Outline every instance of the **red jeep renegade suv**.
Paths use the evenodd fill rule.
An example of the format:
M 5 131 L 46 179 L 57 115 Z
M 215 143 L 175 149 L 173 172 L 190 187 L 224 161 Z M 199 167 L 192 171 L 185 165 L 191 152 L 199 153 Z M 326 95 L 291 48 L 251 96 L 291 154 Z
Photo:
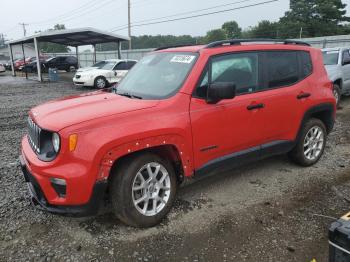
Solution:
M 52 212 L 88 215 L 95 213 L 107 195 L 111 201 L 113 210 L 119 219 L 132 226 L 145 227 L 156 225 L 165 217 L 173 204 L 178 186 L 186 178 L 232 169 L 238 165 L 278 154 L 288 153 L 291 159 L 302 166 L 314 165 L 320 158 L 325 148 L 327 135 L 333 128 L 336 108 L 331 83 L 326 74 L 321 51 L 313 48 L 302 42 L 283 40 L 231 40 L 216 42 L 203 46 L 172 47 L 159 49 L 144 57 L 117 86 L 109 90 L 99 91 L 49 102 L 31 109 L 28 119 L 29 132 L 22 140 L 21 166 L 32 196 L 32 201 L 39 207 Z

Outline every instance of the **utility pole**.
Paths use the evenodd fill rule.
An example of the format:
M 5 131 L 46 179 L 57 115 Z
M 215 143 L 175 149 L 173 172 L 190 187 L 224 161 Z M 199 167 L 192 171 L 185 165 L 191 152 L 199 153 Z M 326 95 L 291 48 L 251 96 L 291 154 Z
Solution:
M 300 29 L 300 40 L 302 38 L 303 28 L 302 26 Z
M 19 26 L 20 24 L 23 28 L 23 32 L 25 38 L 26 35 L 26 26 L 30 25 L 29 24 L 23 23 L 19 23 Z
M 132 48 L 131 37 L 131 5 L 130 0 L 128 0 L 128 35 L 130 39 L 129 42 L 129 50 L 133 49 Z

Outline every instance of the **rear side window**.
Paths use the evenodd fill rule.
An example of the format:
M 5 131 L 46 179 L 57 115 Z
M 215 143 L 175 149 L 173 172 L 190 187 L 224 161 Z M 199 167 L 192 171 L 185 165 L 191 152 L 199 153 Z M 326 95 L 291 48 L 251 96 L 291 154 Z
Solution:
M 267 76 L 267 88 L 271 89 L 291 85 L 299 81 L 299 74 L 298 57 L 297 52 L 293 51 L 294 52 L 284 51 L 276 51 L 272 52 L 266 52 L 266 56 Z

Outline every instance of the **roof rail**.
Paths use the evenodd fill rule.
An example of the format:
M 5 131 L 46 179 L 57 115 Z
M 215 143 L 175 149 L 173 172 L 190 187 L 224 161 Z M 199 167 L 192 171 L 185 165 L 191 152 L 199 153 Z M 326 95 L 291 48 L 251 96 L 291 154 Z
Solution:
M 305 42 L 295 40 L 279 39 L 230 39 L 232 40 L 227 40 L 212 42 L 205 46 L 205 48 L 212 48 L 220 46 L 231 45 L 241 45 L 241 43 L 264 42 L 280 43 L 285 44 L 291 44 L 298 45 L 309 46 L 311 45 Z
M 194 46 L 199 45 L 197 44 L 182 44 L 178 45 L 174 45 L 159 47 L 153 50 L 153 51 L 157 51 L 166 49 L 175 48 L 181 47 Z

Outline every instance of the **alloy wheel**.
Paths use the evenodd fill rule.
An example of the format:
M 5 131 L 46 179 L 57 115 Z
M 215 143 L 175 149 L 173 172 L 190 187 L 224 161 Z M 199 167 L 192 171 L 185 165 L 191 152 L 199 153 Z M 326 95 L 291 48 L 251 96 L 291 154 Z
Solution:
M 106 84 L 105 80 L 101 78 L 100 78 L 98 79 L 97 79 L 96 83 L 97 87 L 101 89 L 105 88 Z
M 312 161 L 318 158 L 320 155 L 323 149 L 324 145 L 324 132 L 322 128 L 318 126 L 313 126 L 308 132 L 305 137 L 304 142 L 304 155 L 308 160 Z
M 338 105 L 339 99 L 339 95 L 338 91 L 334 88 L 333 91 L 334 96 L 336 100 L 336 104 Z
M 134 205 L 138 211 L 142 214 L 146 216 L 154 216 L 161 212 L 164 208 L 169 200 L 171 188 L 171 182 L 169 174 L 165 167 L 161 164 L 156 162 L 152 162 L 144 165 L 137 173 L 134 179 L 132 186 L 132 198 Z

